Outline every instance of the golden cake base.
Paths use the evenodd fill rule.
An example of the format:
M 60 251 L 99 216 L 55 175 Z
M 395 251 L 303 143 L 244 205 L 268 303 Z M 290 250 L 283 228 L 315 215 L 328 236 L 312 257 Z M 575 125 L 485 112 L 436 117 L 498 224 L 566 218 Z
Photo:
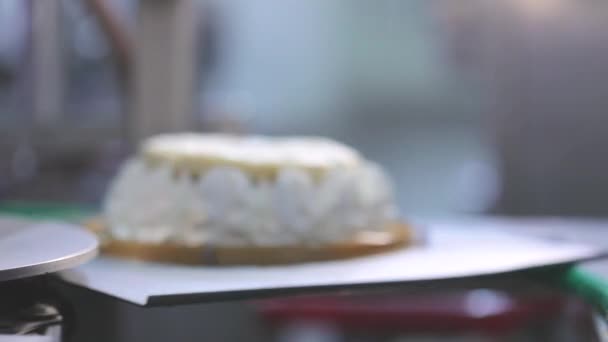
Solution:
M 413 232 L 409 225 L 402 223 L 391 224 L 383 231 L 372 231 L 359 233 L 348 241 L 317 246 L 294 245 L 286 246 L 217 246 L 213 245 L 187 246 L 172 243 L 152 244 L 115 240 L 107 237 L 106 228 L 103 222 L 97 218 L 85 223 L 86 227 L 102 237 L 101 252 L 107 255 L 137 260 L 194 265 L 268 265 L 298 263 L 352 258 L 389 251 L 405 247 L 413 242 Z

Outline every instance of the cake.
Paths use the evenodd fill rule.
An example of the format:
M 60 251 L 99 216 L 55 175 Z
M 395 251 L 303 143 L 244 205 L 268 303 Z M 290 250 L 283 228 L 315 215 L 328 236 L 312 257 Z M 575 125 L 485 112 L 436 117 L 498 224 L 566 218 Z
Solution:
M 390 181 L 379 166 L 365 159 L 354 149 L 334 141 L 318 137 L 280 137 L 182 133 L 155 136 L 143 142 L 137 154 L 125 162 L 109 189 L 103 207 L 106 238 L 114 242 L 121 254 L 150 254 L 154 260 L 165 254 L 179 254 L 187 250 L 197 251 L 203 246 L 216 251 L 235 251 L 245 259 L 254 258 L 259 251 L 265 260 L 273 258 L 273 253 L 318 253 L 331 256 L 324 249 L 346 252 L 349 256 L 357 254 L 357 247 L 395 246 L 409 239 L 405 225 L 396 225 L 397 215 Z M 279 260 L 291 260 L 295 258 L 282 256 Z M 326 258 L 310 256 L 302 259 Z

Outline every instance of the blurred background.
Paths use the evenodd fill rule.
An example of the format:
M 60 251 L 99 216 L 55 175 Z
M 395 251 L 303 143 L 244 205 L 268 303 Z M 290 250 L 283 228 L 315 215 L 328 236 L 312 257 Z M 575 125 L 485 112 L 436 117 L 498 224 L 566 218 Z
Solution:
M 608 113 L 608 2 L 600 0 L 468 0 L 464 1 L 420 0 L 259 0 L 1 0 L 0 5 L 0 201 L 28 201 L 81 204 L 95 207 L 102 201 L 106 185 L 122 161 L 144 137 L 160 132 L 191 130 L 270 134 L 309 134 L 329 136 L 355 146 L 367 157 L 382 164 L 394 179 L 400 210 L 407 217 L 450 217 L 486 214 L 601 217 L 608 216 Z M 228 304 L 219 308 L 171 313 L 171 317 L 216 316 L 218 321 L 237 320 L 253 334 L 261 326 L 259 312 L 247 304 Z M 337 341 L 344 337 L 326 325 L 290 326 L 274 337 L 282 341 Z M 110 310 L 123 329 L 112 334 L 114 340 L 155 320 L 166 322 L 167 312 L 135 313 L 126 308 Z M 200 327 L 175 322 L 186 339 L 205 336 Z M 563 341 L 585 340 L 571 324 L 571 334 Z M 504 295 L 481 292 L 493 304 Z M 415 312 L 425 305 L 404 303 Z M 551 317 L 551 327 L 563 326 Z M 149 336 L 164 336 L 158 330 Z

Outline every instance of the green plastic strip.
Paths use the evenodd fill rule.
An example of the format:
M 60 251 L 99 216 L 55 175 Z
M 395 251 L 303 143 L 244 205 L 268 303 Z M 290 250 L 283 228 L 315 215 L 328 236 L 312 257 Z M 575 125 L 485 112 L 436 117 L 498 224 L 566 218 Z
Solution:
M 95 213 L 94 208 L 86 207 L 81 205 L 65 203 L 53 203 L 31 202 L 5 202 L 0 204 L 0 214 L 11 215 L 25 217 L 32 219 L 51 219 L 67 221 L 79 221 Z
M 603 312 L 608 312 L 608 282 L 600 276 L 584 270 L 579 267 L 571 267 L 561 278 L 562 284 L 569 290 L 573 292 L 591 304 L 595 306 Z

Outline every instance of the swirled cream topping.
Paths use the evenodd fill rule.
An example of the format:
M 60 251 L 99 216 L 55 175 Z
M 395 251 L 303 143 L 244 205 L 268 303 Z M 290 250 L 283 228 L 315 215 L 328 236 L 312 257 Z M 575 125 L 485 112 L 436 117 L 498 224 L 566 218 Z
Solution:
M 215 135 L 211 136 L 177 136 L 156 137 L 144 145 L 142 156 L 137 156 L 126 162 L 111 186 L 104 205 L 104 215 L 109 224 L 113 238 L 152 243 L 174 242 L 189 245 L 208 243 L 220 245 L 260 245 L 320 244 L 348 240 L 355 232 L 382 229 L 396 218 L 390 182 L 379 167 L 360 158 L 357 153 L 342 145 L 326 140 L 297 139 L 293 138 L 280 140 L 274 154 L 273 147 L 278 138 L 239 138 Z M 173 161 L 183 160 L 184 154 L 191 160 L 206 160 L 203 168 L 194 170 L 191 163 L 185 170 L 197 173 L 197 178 L 186 172 L 175 172 Z M 264 173 L 264 177 L 252 176 L 252 170 L 271 170 L 273 173 Z M 150 153 L 164 156 L 150 166 Z M 255 153 L 263 156 L 256 160 Z
M 169 165 L 178 171 L 193 174 L 200 174 L 218 166 L 230 166 L 243 170 L 250 176 L 257 179 L 275 179 L 281 169 L 285 167 L 297 168 L 318 176 L 334 168 L 348 168 L 357 167 L 361 161 L 360 155 L 354 150 L 344 145 L 328 139 L 316 137 L 288 137 L 240 136 L 221 134 L 204 134 L 187 133 L 159 135 L 150 139 L 143 144 L 141 154 L 143 158 L 152 164 L 162 164 Z

